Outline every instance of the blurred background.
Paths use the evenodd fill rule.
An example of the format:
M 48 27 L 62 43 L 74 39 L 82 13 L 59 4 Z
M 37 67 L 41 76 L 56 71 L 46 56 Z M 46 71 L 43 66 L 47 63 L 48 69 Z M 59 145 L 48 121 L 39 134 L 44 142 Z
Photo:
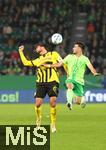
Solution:
M 96 70 L 103 75 L 96 81 L 95 86 L 97 88 L 106 88 L 106 1 L 104 0 L 0 0 L 0 73 L 1 77 L 0 82 L 3 82 L 0 87 L 2 90 L 5 84 L 5 89 L 14 89 L 14 86 L 7 88 L 7 83 L 9 79 L 11 82 L 13 82 L 13 77 L 12 77 L 12 81 L 11 80 L 11 76 L 16 76 L 25 77 L 30 75 L 31 76 L 35 75 L 35 69 L 30 67 L 24 67 L 21 62 L 18 52 L 18 46 L 24 43 L 25 47 L 25 53 L 29 56 L 33 49 L 33 45 L 39 41 L 46 42 L 48 37 L 49 37 L 54 33 L 58 32 L 58 33 L 62 34 L 64 40 L 62 44 L 56 46 L 55 49 L 63 58 L 72 51 L 73 43 L 78 40 L 86 43 L 86 54 L 90 59 Z M 92 77 L 88 75 L 87 78 L 90 77 L 86 81 L 89 86 L 94 85 L 94 80 L 89 81 Z M 61 76 L 66 73 L 61 68 L 60 73 Z M 87 75 L 91 72 L 87 71 Z M 16 80 L 14 77 L 14 82 Z M 10 81 L 9 84 L 10 86 Z

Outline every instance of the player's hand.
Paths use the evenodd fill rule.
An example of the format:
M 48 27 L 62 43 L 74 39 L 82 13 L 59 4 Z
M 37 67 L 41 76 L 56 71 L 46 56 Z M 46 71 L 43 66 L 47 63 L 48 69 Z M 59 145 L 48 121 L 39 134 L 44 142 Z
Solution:
M 95 73 L 94 76 L 100 76 L 102 74 L 99 73 Z
M 24 45 L 20 45 L 22 46 L 19 46 L 19 51 L 23 51 L 24 49 Z
M 49 64 L 42 64 L 42 66 L 49 68 L 52 66 Z

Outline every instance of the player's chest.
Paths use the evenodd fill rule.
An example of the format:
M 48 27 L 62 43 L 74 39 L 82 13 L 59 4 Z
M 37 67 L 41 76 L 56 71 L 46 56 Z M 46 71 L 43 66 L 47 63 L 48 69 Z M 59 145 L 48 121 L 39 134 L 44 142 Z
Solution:
M 85 63 L 82 59 L 78 58 L 73 58 L 75 59 L 70 59 L 69 66 L 73 68 L 74 67 L 75 68 L 79 68 L 80 70 L 80 68 L 85 66 Z
M 41 56 L 38 58 L 41 60 L 46 61 L 54 63 L 56 62 L 56 60 L 54 56 L 50 54 L 45 54 L 47 55 Z

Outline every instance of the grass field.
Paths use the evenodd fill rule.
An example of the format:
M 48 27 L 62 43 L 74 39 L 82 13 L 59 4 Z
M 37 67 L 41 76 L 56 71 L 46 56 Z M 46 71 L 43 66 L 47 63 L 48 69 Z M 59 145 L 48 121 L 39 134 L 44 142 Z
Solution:
M 64 104 L 58 104 L 57 109 L 57 133 L 53 134 L 51 134 L 51 149 L 49 150 L 105 150 L 106 148 L 106 104 L 88 104 L 86 108 L 81 110 L 80 106 L 75 105 L 73 110 L 69 111 Z M 35 122 L 34 105 L 30 104 L 1 104 L 0 107 L 0 125 L 7 124 L 15 124 L 19 125 L 22 124 L 26 124 L 33 125 Z M 45 124 L 49 124 L 49 105 L 45 104 L 43 106 L 43 118 L 42 123 Z

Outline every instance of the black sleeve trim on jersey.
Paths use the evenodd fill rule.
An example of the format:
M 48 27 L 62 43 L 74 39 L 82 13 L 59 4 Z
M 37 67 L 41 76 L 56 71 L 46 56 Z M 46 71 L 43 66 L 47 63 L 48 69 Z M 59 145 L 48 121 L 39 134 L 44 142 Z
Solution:
M 47 68 L 45 69 L 46 75 L 46 83 L 48 79 L 48 72 Z
M 41 74 L 42 82 L 44 82 L 44 74 L 42 70 L 42 69 L 39 68 L 40 71 L 42 75 Z

